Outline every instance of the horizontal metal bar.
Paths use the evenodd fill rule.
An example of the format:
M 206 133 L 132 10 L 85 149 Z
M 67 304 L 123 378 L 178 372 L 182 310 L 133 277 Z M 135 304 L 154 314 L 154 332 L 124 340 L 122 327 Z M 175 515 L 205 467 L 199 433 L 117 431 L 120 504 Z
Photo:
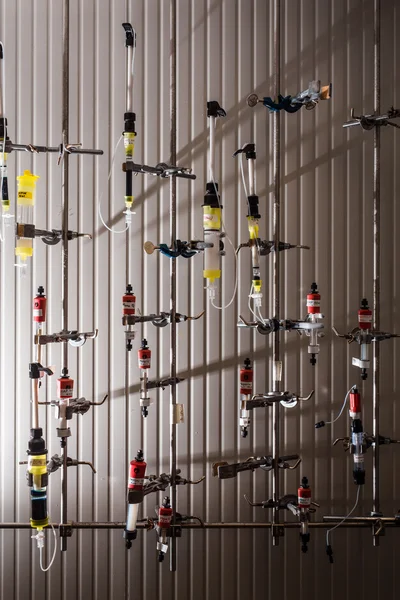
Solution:
M 184 523 L 180 525 L 183 529 L 269 529 L 273 526 L 271 522 L 254 523 L 250 522 L 216 522 L 214 523 L 206 522 L 202 525 L 199 523 Z M 383 518 L 375 517 L 360 517 L 346 520 L 339 528 L 370 528 L 373 523 L 378 521 L 382 521 L 385 527 L 398 527 L 398 521 L 392 517 Z M 125 529 L 125 522 L 72 522 L 70 525 L 72 529 Z M 330 527 L 332 521 L 342 519 L 345 517 L 335 517 L 322 517 L 327 521 L 321 522 L 311 522 L 307 525 L 313 529 L 325 529 Z M 6 522 L 8 523 L 0 523 L 0 529 L 31 529 L 31 525 L 28 523 Z M 277 523 L 276 526 L 288 529 L 299 529 L 302 523 L 296 522 L 284 522 L 282 523 Z M 137 522 L 137 529 L 148 529 L 147 522 Z M 54 527 L 58 530 L 59 524 L 53 524 Z M 49 524 L 46 528 L 50 528 Z

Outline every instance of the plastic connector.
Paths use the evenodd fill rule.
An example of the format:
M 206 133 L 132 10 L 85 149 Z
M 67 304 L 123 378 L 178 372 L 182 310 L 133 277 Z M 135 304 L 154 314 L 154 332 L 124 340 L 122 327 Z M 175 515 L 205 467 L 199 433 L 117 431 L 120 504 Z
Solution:
M 40 549 L 44 548 L 44 544 L 45 542 L 44 537 L 44 533 L 43 529 L 40 529 L 39 531 L 38 529 L 36 534 L 31 536 L 31 539 L 36 539 L 37 544 L 37 548 Z
M 208 292 L 208 295 L 209 299 L 211 302 L 215 300 L 216 296 L 216 291 L 215 282 L 211 282 L 206 288 Z

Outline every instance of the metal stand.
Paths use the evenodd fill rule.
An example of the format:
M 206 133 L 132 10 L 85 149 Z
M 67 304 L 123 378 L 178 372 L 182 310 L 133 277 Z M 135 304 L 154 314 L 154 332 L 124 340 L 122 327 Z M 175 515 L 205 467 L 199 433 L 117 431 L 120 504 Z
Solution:
M 176 258 L 172 258 L 170 265 L 170 275 L 171 279 L 170 288 L 171 327 L 170 340 L 170 353 L 171 367 L 170 374 L 172 382 L 170 388 L 170 461 L 171 489 L 170 494 L 173 513 L 171 522 L 172 528 L 176 521 L 176 479 L 177 457 L 176 422 L 176 351 L 177 347 L 176 328 Z M 177 29 L 176 22 L 176 0 L 170 0 L 170 161 L 171 165 L 176 165 L 176 142 L 177 138 L 176 111 L 176 36 Z M 170 177 L 170 228 L 171 246 L 175 243 L 176 237 L 176 174 Z M 170 541 L 170 572 L 176 572 L 176 538 L 173 534 Z
M 68 269 L 69 265 L 68 242 L 69 196 L 69 155 L 64 152 L 62 167 L 62 191 L 61 195 L 62 211 L 62 239 L 61 268 L 62 276 L 61 280 L 62 314 L 62 327 L 63 331 L 68 331 Z M 69 0 L 64 0 L 63 5 L 63 66 L 62 89 L 62 141 L 64 147 L 68 144 L 69 132 L 69 4 Z M 63 460 L 61 472 L 61 524 L 67 525 L 68 503 L 67 460 L 68 453 L 67 444 L 67 436 L 61 439 L 62 458 Z M 62 342 L 61 349 L 62 375 L 67 377 L 68 373 L 68 342 Z M 67 538 L 61 535 L 61 551 L 67 551 Z
M 280 403 L 274 403 L 272 417 L 273 421 L 272 430 L 273 481 L 272 486 L 272 496 L 275 507 L 272 514 L 272 522 L 276 526 L 272 528 L 273 546 L 279 545 L 279 539 L 277 523 L 279 522 L 278 503 L 280 494 L 279 485 L 279 457 L 280 435 Z M 279 248 L 280 221 L 280 112 L 275 112 L 273 116 L 273 238 L 276 248 Z M 280 0 L 274 0 L 274 94 L 276 98 L 280 91 Z M 273 310 L 274 318 L 279 320 L 280 304 L 280 256 L 278 251 L 273 254 Z M 280 331 L 273 332 L 273 384 L 272 388 L 274 392 L 279 392 L 281 379 L 280 342 Z
M 374 127 L 374 156 L 373 179 L 373 328 L 379 331 L 380 323 L 380 151 L 381 147 L 380 140 L 380 127 Z M 375 114 L 380 114 L 380 0 L 374 0 L 374 108 Z M 377 440 L 379 435 L 380 411 L 380 344 L 374 343 L 373 348 L 373 373 L 372 377 L 373 389 L 373 434 Z M 373 514 L 380 514 L 380 486 L 379 468 L 380 448 L 379 444 L 375 444 L 373 450 Z M 379 536 L 373 536 L 373 546 L 379 546 Z

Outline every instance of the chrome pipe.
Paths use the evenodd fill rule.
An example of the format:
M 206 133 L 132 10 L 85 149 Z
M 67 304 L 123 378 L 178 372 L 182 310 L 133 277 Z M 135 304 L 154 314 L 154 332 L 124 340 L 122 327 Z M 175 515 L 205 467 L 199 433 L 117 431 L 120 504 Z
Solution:
M 64 152 L 62 164 L 62 187 L 61 192 L 62 214 L 62 228 L 61 269 L 62 327 L 62 331 L 68 331 L 68 264 L 69 260 L 68 247 L 69 243 L 68 236 L 69 206 L 69 154 Z M 69 10 L 70 4 L 69 0 L 63 0 L 63 32 L 62 36 L 63 50 L 62 102 L 62 142 L 65 148 L 69 142 L 69 109 Z M 61 522 L 65 525 L 68 521 L 68 493 L 67 446 L 67 438 L 62 438 L 61 443 L 63 460 L 61 472 Z M 68 343 L 64 341 L 61 345 L 61 362 L 63 375 L 68 375 Z M 67 539 L 64 535 L 61 539 L 61 552 L 67 551 Z
M 273 237 L 275 248 L 279 248 L 280 222 L 280 114 L 277 110 L 272 116 L 273 120 Z M 280 436 L 280 403 L 274 403 L 272 413 L 272 445 L 273 467 L 272 496 L 275 507 L 272 514 L 272 520 L 275 525 L 279 522 L 278 502 L 280 494 L 279 485 L 279 458 Z M 280 0 L 274 0 L 274 97 L 278 97 L 280 90 Z M 273 317 L 279 320 L 280 316 L 280 252 L 273 252 Z M 280 378 L 281 374 L 280 361 L 280 331 L 273 331 L 273 391 L 280 391 Z M 276 529 L 272 528 L 273 546 L 279 545 L 279 538 L 276 534 Z
M 171 258 L 170 263 L 170 304 L 171 318 L 170 341 L 170 359 L 171 367 L 170 374 L 172 381 L 170 388 L 170 465 L 171 483 L 170 496 L 173 513 L 171 524 L 175 525 L 177 496 L 176 489 L 177 448 L 175 414 L 176 398 L 176 351 L 177 347 L 176 314 L 176 279 L 177 275 L 176 258 Z M 177 119 L 176 115 L 177 109 L 176 84 L 176 38 L 177 32 L 176 13 L 177 9 L 176 0 L 170 0 L 170 163 L 175 165 L 177 158 Z M 171 248 L 176 239 L 176 174 L 170 177 L 170 226 Z M 170 572 L 176 572 L 176 538 L 172 536 L 170 542 Z
M 380 325 L 380 208 L 380 168 L 381 158 L 380 127 L 376 126 L 374 130 L 373 173 L 373 329 L 379 331 Z M 374 0 L 374 108 L 375 114 L 380 114 L 380 0 Z M 380 344 L 376 342 L 373 346 L 373 371 L 372 375 L 373 395 L 373 435 L 378 439 L 380 426 Z M 373 448 L 373 513 L 380 513 L 380 447 L 377 443 Z M 379 537 L 374 535 L 373 542 L 374 546 L 379 546 Z

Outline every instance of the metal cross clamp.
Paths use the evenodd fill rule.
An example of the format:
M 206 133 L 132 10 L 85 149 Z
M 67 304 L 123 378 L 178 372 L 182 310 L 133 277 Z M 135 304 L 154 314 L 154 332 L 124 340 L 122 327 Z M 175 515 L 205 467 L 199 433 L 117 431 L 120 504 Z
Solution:
M 272 470 L 273 466 L 273 456 L 264 456 L 262 457 L 249 457 L 246 461 L 238 463 L 230 464 L 225 461 L 217 462 L 212 464 L 212 476 L 216 476 L 220 479 L 228 479 L 236 477 L 239 472 L 248 471 L 253 471 L 258 468 L 268 471 Z M 278 463 L 279 468 L 293 470 L 297 468 L 301 462 L 301 458 L 297 455 L 289 455 L 280 457 L 279 456 Z
M 48 245 L 55 245 L 60 242 L 63 236 L 62 230 L 58 230 L 54 229 L 50 230 L 37 229 L 33 224 L 16 223 L 16 235 L 17 239 L 24 238 L 32 239 L 37 238 L 41 238 L 44 243 Z M 74 231 L 68 230 L 68 240 L 70 241 L 81 237 L 89 239 L 92 239 L 91 234 L 79 233 Z
M 196 175 L 192 173 L 190 168 L 179 167 L 174 165 L 169 165 L 165 163 L 159 163 L 154 167 L 143 164 L 139 164 L 129 161 L 123 163 L 122 168 L 123 172 L 130 171 L 139 174 L 149 174 L 166 178 L 173 176 L 194 180 L 196 179 Z
M 370 366 L 369 353 L 369 347 L 372 342 L 380 342 L 391 338 L 400 337 L 398 334 L 389 333 L 372 330 L 372 311 L 369 307 L 367 299 L 363 298 L 358 313 L 358 327 L 356 327 L 348 333 L 342 334 L 333 326 L 332 329 L 337 337 L 345 338 L 349 343 L 356 342 L 360 347 L 360 358 L 352 357 L 352 365 L 361 369 L 361 377 L 364 381 L 368 377 L 367 370 Z
M 62 143 L 58 146 L 58 157 L 57 164 L 60 165 L 64 158 L 65 154 L 78 154 L 99 155 L 103 155 L 103 150 L 87 149 L 82 148 L 82 143 L 70 143 L 66 144 Z
M 311 399 L 314 393 L 313 389 L 308 396 L 302 397 L 298 394 L 287 391 L 272 391 L 253 395 L 250 399 L 243 401 L 245 402 L 244 409 L 251 410 L 257 408 L 271 407 L 274 403 L 279 402 L 286 408 L 293 408 L 297 405 L 298 401 L 307 401 Z
M 171 486 L 172 478 L 171 474 L 162 473 L 159 476 L 155 475 L 149 475 L 144 478 L 147 480 L 143 488 L 143 492 L 145 496 L 149 494 L 154 492 L 165 491 L 170 484 Z M 202 482 L 206 478 L 203 476 L 197 480 L 192 480 L 184 478 L 180 475 L 181 471 L 180 469 L 176 469 L 175 485 L 196 485 Z
M 332 94 L 332 83 L 322 86 L 320 80 L 314 80 L 309 83 L 309 87 L 295 96 L 286 96 L 278 95 L 278 101 L 274 101 L 271 97 L 258 98 L 257 94 L 253 93 L 247 97 L 247 105 L 252 108 L 260 102 L 272 112 L 284 110 L 289 113 L 294 113 L 301 109 L 304 105 L 307 110 L 313 110 L 320 100 L 326 100 L 331 98 Z
M 162 243 L 157 246 L 149 241 L 145 242 L 143 247 L 145 252 L 151 255 L 157 249 L 160 253 L 169 258 L 176 258 L 180 256 L 184 258 L 190 258 L 201 252 L 206 248 L 210 248 L 214 245 L 202 241 L 194 240 L 188 241 L 175 240 L 175 241 L 170 248 L 167 244 Z
M 376 437 L 365 432 L 363 434 L 363 444 L 364 452 L 371 447 L 375 446 L 376 442 Z M 396 444 L 400 444 L 400 440 L 393 439 L 379 434 L 378 438 L 379 442 L 378 443 L 379 446 L 384 445 Z M 352 447 L 351 437 L 341 437 L 336 439 L 332 444 L 335 445 L 342 441 L 344 450 L 347 451 Z
M 83 346 L 88 339 L 95 339 L 98 334 L 98 328 L 93 331 L 89 332 L 79 332 L 75 330 L 69 331 L 63 331 L 58 333 L 50 334 L 36 334 L 34 337 L 34 345 L 45 345 L 51 343 L 61 343 L 68 342 L 71 346 L 75 347 L 79 347 Z
M 63 463 L 63 457 L 56 454 L 50 458 L 47 464 L 48 473 L 50 474 L 55 472 L 62 467 Z M 67 467 L 81 465 L 85 465 L 89 466 L 95 475 L 96 471 L 91 461 L 81 461 L 67 457 Z
M 122 320 L 122 325 L 135 325 L 136 323 L 151 322 L 154 326 L 159 327 L 164 327 L 171 323 L 171 312 L 161 312 L 160 314 L 140 315 L 123 315 Z M 204 315 L 205 311 L 203 311 L 195 316 L 190 316 L 184 315 L 180 313 L 176 313 L 175 321 L 178 323 L 200 319 Z
M 160 388 L 164 390 L 164 389 L 169 386 L 174 384 L 172 383 L 178 384 L 183 381 L 184 381 L 184 378 L 178 378 L 180 377 L 172 378 L 170 378 L 172 377 L 161 380 L 148 381 L 147 384 L 147 389 L 151 389 Z
M 353 127 L 359 125 L 365 130 L 371 130 L 376 127 L 389 125 L 400 129 L 400 125 L 396 123 L 391 122 L 391 118 L 392 119 L 400 118 L 400 110 L 391 107 L 386 114 L 380 115 L 375 115 L 375 114 L 356 116 L 354 113 L 354 108 L 351 109 L 351 120 L 343 124 L 343 128 Z
M 274 241 L 262 240 L 258 238 L 255 240 L 249 240 L 248 242 L 240 244 L 236 251 L 237 255 L 243 247 L 250 247 L 256 246 L 259 252 L 260 256 L 265 256 L 271 253 L 276 251 L 276 245 Z M 278 248 L 278 252 L 295 248 L 300 249 L 305 249 L 309 250 L 311 248 L 309 246 L 297 244 L 292 244 L 280 241 L 279 240 Z

